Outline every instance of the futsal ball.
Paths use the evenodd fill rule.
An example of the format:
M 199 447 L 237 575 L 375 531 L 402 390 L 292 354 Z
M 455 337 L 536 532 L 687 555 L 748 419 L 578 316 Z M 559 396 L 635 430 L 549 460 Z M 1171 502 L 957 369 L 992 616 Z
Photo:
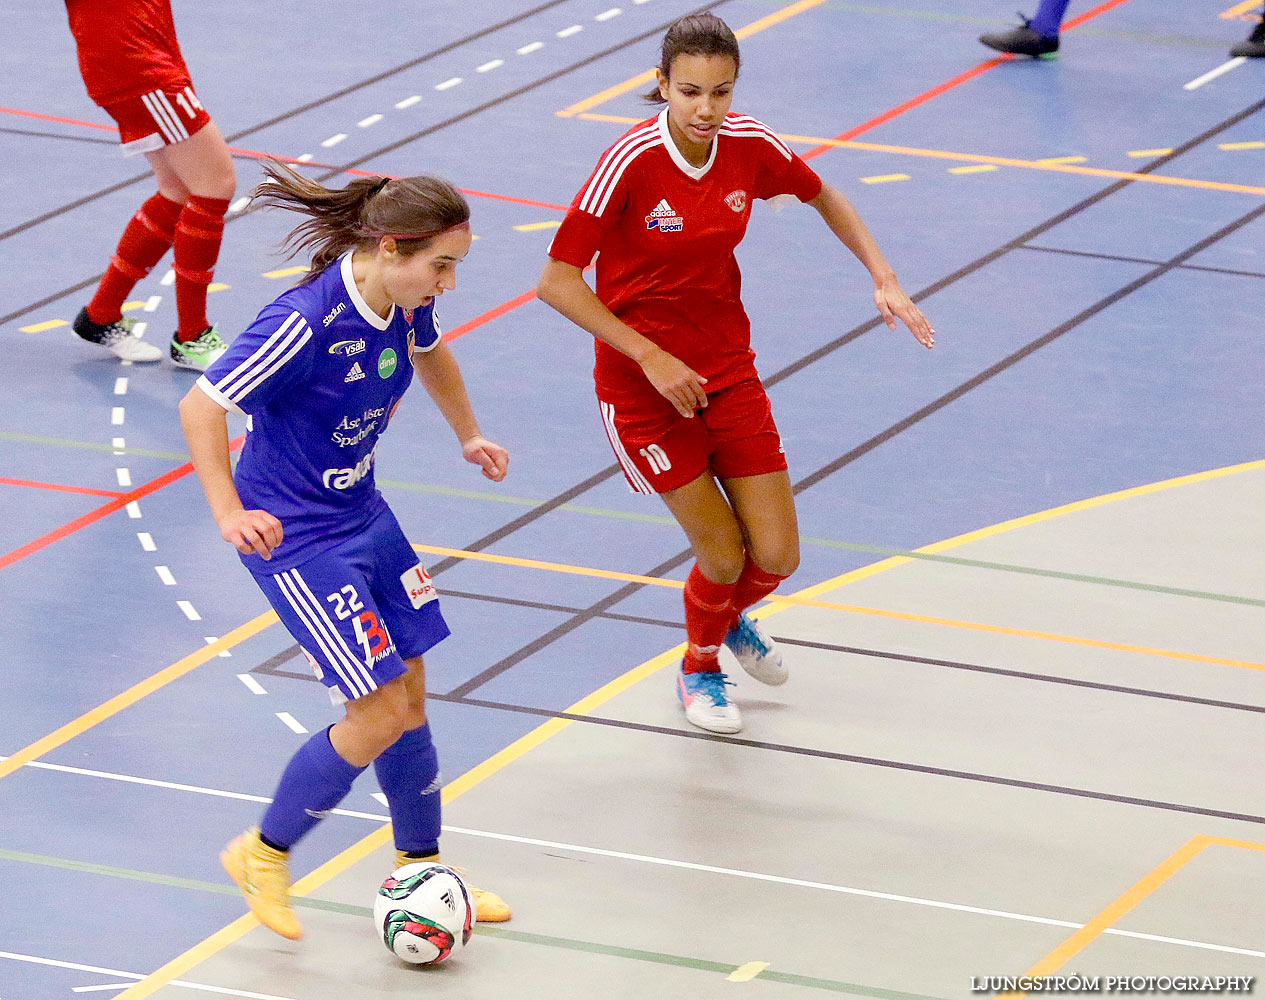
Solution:
M 375 900 L 374 915 L 375 924 L 387 949 L 405 962 L 422 965 L 440 963 L 465 947 L 471 938 L 475 914 L 470 892 L 456 872 L 440 863 L 418 862 L 400 867 L 382 883 Z

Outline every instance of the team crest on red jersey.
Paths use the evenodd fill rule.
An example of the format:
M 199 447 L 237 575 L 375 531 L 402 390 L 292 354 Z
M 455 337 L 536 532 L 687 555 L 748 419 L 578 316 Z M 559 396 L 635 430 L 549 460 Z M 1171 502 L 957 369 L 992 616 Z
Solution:
M 747 205 L 747 193 L 743 190 L 739 189 L 731 192 L 725 198 L 726 204 L 736 213 L 740 213 L 744 211 Z
M 647 230 L 657 230 L 661 232 L 678 232 L 683 230 L 683 217 L 676 214 L 665 199 L 661 199 L 659 203 L 645 219 Z

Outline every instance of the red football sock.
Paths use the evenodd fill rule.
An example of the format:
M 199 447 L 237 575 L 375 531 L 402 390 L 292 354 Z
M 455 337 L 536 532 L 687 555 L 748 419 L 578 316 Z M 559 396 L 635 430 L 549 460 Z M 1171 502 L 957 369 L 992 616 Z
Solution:
M 730 625 L 733 612 L 731 603 L 735 585 L 712 582 L 703 574 L 696 563 L 688 577 L 684 591 L 685 615 L 688 643 L 682 670 L 687 673 L 719 670 L 717 654 Z
M 139 209 L 126 226 L 116 250 L 92 300 L 87 307 L 88 316 L 95 323 L 104 324 L 117 321 L 121 316 L 121 307 L 136 283 L 147 274 L 172 245 L 177 222 L 183 205 L 155 192 Z
M 177 338 L 182 343 L 196 339 L 209 325 L 206 314 L 207 288 L 211 282 L 222 239 L 225 215 L 231 201 L 192 195 L 180 215 L 175 231 L 174 258 L 178 327 Z
M 740 613 L 774 591 L 786 577 L 766 572 L 756 565 L 748 555 L 742 572 L 734 585 L 730 611 L 729 623 L 731 627 L 735 624 Z

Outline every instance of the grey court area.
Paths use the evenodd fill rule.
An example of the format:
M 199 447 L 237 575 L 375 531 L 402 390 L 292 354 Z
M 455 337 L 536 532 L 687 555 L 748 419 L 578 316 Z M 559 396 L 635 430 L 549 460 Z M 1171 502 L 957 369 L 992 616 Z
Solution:
M 746 727 L 739 738 L 711 738 L 690 730 L 678 712 L 667 668 L 632 686 L 455 799 L 446 822 L 473 832 L 448 832 L 445 853 L 514 904 L 513 922 L 481 932 L 459 959 L 431 971 L 401 966 L 376 941 L 366 912 L 390 859 L 382 849 L 317 890 L 323 909 L 304 908 L 308 938 L 293 945 L 258 928 L 181 977 L 198 983 L 284 998 L 806 998 L 828 992 L 875 997 L 966 997 L 983 977 L 1023 974 L 1137 884 L 1138 902 L 1060 967 L 1087 976 L 1265 976 L 1264 852 L 1265 779 L 1261 750 L 1265 524 L 1259 516 L 1265 469 L 1256 469 L 1078 510 L 910 561 L 817 596 L 822 600 L 951 620 L 933 623 L 799 606 L 766 618 L 792 663 L 792 680 L 778 690 L 737 678 Z M 966 622 L 1147 647 L 1142 653 L 965 628 Z M 1148 874 L 1200 834 L 1243 843 L 1212 844 L 1161 880 Z M 768 963 L 753 980 L 729 981 L 732 971 L 751 962 Z M 1243 662 L 1233 666 L 1166 655 L 1182 652 Z M 174 984 L 155 994 L 167 1000 L 192 995 Z

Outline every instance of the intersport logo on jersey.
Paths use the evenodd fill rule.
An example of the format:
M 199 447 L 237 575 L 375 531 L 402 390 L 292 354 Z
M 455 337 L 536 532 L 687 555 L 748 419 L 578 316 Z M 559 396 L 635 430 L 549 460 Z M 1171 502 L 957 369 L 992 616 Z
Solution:
M 362 480 L 369 472 L 372 466 L 375 447 L 351 468 L 332 468 L 324 470 L 322 477 L 323 486 L 328 489 L 342 490 L 349 489 Z
M 645 217 L 646 226 L 648 231 L 658 230 L 660 232 L 678 232 L 683 230 L 683 217 L 676 214 L 665 199 L 662 199 L 651 213 Z

